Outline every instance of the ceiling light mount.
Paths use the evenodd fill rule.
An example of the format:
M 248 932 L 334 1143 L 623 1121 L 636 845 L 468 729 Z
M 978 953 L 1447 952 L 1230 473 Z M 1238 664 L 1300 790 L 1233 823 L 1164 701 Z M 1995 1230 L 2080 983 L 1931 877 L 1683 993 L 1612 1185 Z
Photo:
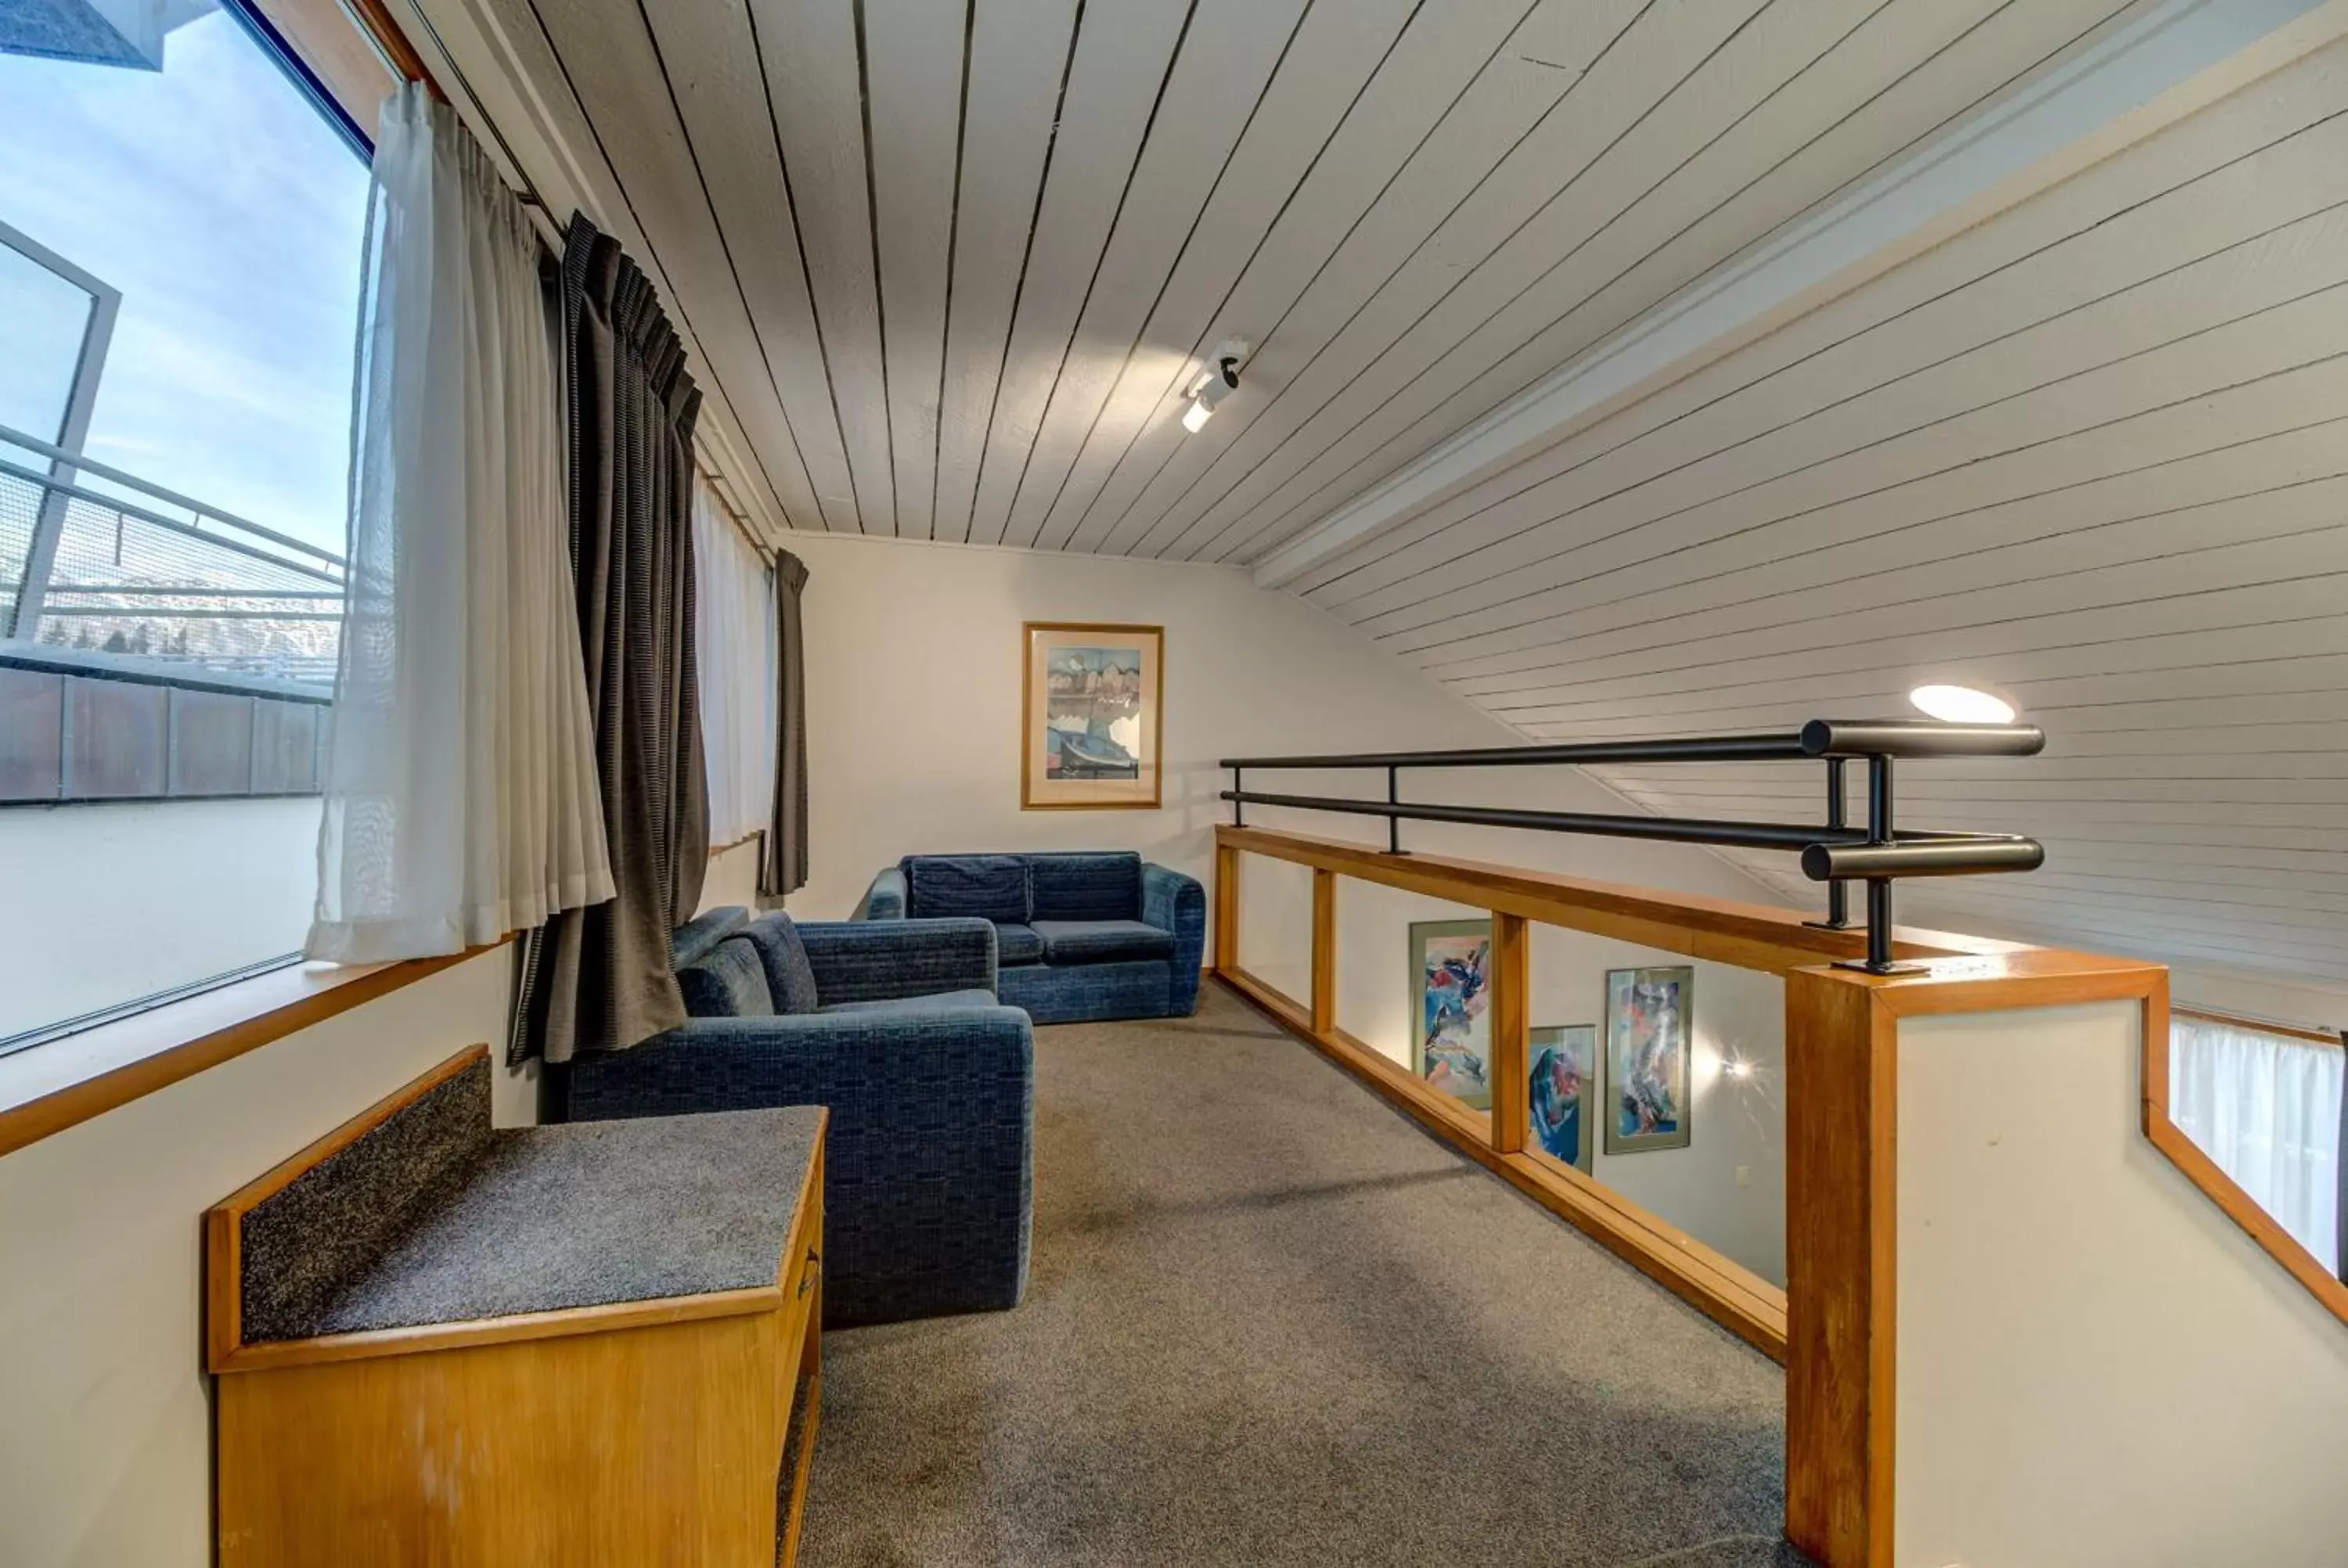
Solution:
M 1219 405 L 1239 386 L 1239 371 L 1248 359 L 1251 345 L 1243 338 L 1232 337 L 1219 343 L 1209 359 L 1206 366 L 1187 384 L 1183 395 L 1189 403 L 1181 417 L 1185 430 L 1194 434 L 1201 430 Z

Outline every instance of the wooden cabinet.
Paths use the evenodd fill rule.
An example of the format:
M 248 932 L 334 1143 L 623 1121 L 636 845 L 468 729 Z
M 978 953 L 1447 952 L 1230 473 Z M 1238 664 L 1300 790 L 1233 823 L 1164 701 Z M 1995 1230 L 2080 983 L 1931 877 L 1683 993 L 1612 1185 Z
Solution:
M 217 1386 L 219 1562 L 226 1568 L 762 1568 L 790 1560 L 820 1401 L 822 1111 L 758 1112 L 487 1132 L 487 1058 L 479 1050 L 440 1069 L 229 1199 L 207 1215 L 209 1358 Z M 480 1138 L 467 1134 L 468 1095 L 478 1067 Z M 336 1277 L 304 1277 L 338 1252 L 352 1255 Z

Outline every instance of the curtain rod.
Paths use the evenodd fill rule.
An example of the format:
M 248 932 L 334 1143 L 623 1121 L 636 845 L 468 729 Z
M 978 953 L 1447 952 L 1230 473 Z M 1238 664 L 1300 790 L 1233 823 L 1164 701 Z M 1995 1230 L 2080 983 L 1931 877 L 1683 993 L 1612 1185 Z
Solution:
M 473 117 L 495 142 L 512 182 L 520 184 L 515 198 L 525 208 L 535 209 L 557 240 L 568 240 L 569 222 L 556 216 L 534 185 L 523 162 L 520 159 L 418 0 L 408 0 L 408 10 L 421 25 L 438 57 L 445 63 L 471 109 Z M 347 9 L 392 70 L 404 79 L 422 83 L 435 98 L 455 107 L 383 0 L 345 0 Z M 727 477 L 706 461 L 695 442 L 695 466 L 734 527 L 761 559 L 771 565 L 776 552 L 750 526 L 746 516 L 722 488 Z
M 528 172 L 468 79 L 419 0 L 409 0 L 408 10 L 422 26 L 438 57 L 445 63 L 480 125 L 488 130 L 514 181 L 519 182 L 518 201 L 544 214 L 559 234 L 567 232 L 567 225 L 555 217 L 534 186 Z M 453 106 L 453 100 L 440 85 L 383 0 L 345 0 L 353 14 L 394 71 L 407 80 L 421 82 L 435 98 Z
M 720 487 L 726 482 L 726 476 L 705 466 L 699 466 L 699 472 L 718 508 L 761 561 L 771 567 L 774 563 L 777 549 L 761 539 L 750 526 L 747 519 Z

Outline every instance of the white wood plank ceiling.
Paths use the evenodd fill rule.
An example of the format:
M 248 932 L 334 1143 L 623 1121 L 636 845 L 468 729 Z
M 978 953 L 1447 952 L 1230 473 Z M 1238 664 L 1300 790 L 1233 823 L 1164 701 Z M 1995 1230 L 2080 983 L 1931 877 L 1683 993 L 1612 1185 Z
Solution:
M 550 97 L 571 97 L 794 527 L 1187 559 L 1249 561 L 1684 283 L 2070 46 L 2120 9 L 2120 0 L 479 0 Z M 1214 343 L 1234 334 L 1260 345 L 1238 391 L 1199 436 L 1182 433 L 1178 392 Z
M 2028 876 L 1910 885 L 1903 913 L 1923 923 L 2228 968 L 2348 980 L 2348 45 L 2337 44 L 2142 142 L 1303 576 L 1304 596 L 1532 738 L 1567 740 L 1778 728 L 1807 717 L 1904 713 L 1912 686 L 1944 678 L 2007 691 L 2051 736 L 2041 760 L 1908 765 L 1900 803 L 1912 825 L 2028 832 L 2047 843 L 2047 867 Z M 1823 782 L 1812 767 L 1595 769 L 1632 801 L 1671 815 L 1817 820 Z M 1779 856 L 1739 859 L 1797 902 L 1819 898 Z
M 2108 44 L 2192 9 L 2177 0 L 436 0 L 485 16 L 557 128 L 576 128 L 705 358 L 792 527 L 1254 565 L 1697 280 L 1722 276 L 1866 179 Z M 2034 876 L 1916 887 L 1903 912 L 1931 924 L 2348 981 L 2348 65 L 2335 48 L 2194 116 L 1467 488 L 1278 579 L 1534 739 L 1762 728 L 1818 714 L 1904 712 L 1908 688 L 1936 675 L 2002 687 L 2054 736 L 2041 761 L 1911 768 L 1904 800 L 1919 821 L 2037 833 L 2051 862 Z M 1610 768 L 1607 782 L 1653 810 L 1700 815 L 1811 815 L 1820 783 L 1807 772 Z M 1236 334 L 1258 345 L 1239 389 L 1199 435 L 1182 432 L 1179 393 L 1215 343 Z M 1770 856 L 1744 863 L 1796 902 L 1818 897 Z M 2284 0 L 2217 0 L 2281 15 Z

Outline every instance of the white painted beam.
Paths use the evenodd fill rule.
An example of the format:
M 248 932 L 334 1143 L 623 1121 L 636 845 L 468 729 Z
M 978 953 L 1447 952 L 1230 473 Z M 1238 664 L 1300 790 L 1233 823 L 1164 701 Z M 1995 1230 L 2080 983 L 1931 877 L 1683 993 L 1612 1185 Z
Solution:
M 1257 585 L 1276 589 L 1602 418 L 2347 33 L 2348 0 L 2153 0 L 2073 60 L 2023 85 L 1740 257 L 1694 282 L 1256 563 Z

